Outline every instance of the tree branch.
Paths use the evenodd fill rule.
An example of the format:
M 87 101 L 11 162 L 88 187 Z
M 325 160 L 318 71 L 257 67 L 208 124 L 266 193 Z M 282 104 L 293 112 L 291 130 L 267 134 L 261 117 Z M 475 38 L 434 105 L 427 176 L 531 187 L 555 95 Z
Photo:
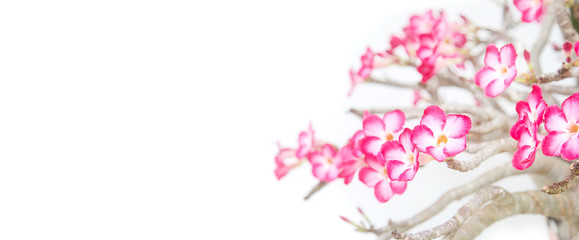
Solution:
M 464 172 L 472 170 L 477 167 L 485 160 L 494 155 L 499 153 L 512 151 L 517 148 L 517 142 L 509 138 L 502 138 L 497 141 L 489 144 L 475 154 L 471 159 L 467 160 L 459 160 L 455 158 L 450 158 L 446 160 L 447 166 L 452 169 Z

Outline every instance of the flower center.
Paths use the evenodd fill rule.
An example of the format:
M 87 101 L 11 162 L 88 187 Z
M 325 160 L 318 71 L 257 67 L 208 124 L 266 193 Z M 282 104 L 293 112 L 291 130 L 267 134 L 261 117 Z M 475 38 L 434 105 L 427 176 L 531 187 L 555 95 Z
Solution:
M 394 139 L 394 137 L 391 133 L 387 133 L 385 138 L 386 138 L 387 141 L 390 141 Z
M 501 68 L 499 70 L 500 73 L 504 75 L 505 74 L 506 74 L 508 70 L 507 67 L 503 66 L 501 66 Z
M 439 148 L 442 144 L 446 144 L 448 140 L 448 139 L 444 134 L 440 134 L 442 135 L 438 136 L 437 141 L 437 145 Z
M 327 164 L 332 164 L 333 163 L 332 158 L 328 158 L 325 160 L 329 163 Z
M 576 123 L 572 123 L 568 128 L 569 129 L 569 133 L 574 134 L 572 133 L 577 133 L 579 131 L 579 127 Z
M 410 153 L 410 154 L 407 155 L 407 162 L 409 163 L 413 163 L 414 161 L 414 155 Z

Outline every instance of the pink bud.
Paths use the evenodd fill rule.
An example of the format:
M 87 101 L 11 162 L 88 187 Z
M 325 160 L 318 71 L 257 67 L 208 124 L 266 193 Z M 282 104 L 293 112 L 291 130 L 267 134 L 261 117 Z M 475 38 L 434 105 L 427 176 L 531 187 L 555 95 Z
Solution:
M 566 62 L 569 63 L 571 62 L 571 57 L 566 57 Z
M 348 223 L 353 224 L 350 220 L 343 216 L 339 216 L 342 220 Z
M 561 51 L 562 49 L 560 46 L 555 43 L 552 43 L 553 50 L 557 51 Z
M 573 48 L 573 44 L 571 42 L 567 41 L 563 44 L 563 50 L 566 52 L 572 51 L 570 50 Z
M 360 214 L 364 215 L 364 214 L 363 210 L 359 207 L 357 207 L 357 211 L 358 210 Z
M 527 60 L 525 61 L 529 63 L 530 61 L 530 53 L 526 50 L 524 50 L 524 59 Z

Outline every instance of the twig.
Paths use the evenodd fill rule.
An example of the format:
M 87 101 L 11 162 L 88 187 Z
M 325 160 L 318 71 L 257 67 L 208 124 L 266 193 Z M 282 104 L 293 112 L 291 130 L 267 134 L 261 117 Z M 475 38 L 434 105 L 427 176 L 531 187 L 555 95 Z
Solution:
M 458 230 L 463 223 L 485 204 L 496 199 L 499 200 L 507 195 L 507 191 L 502 188 L 494 186 L 489 186 L 479 191 L 464 205 L 458 210 L 455 216 L 443 224 L 442 224 L 430 229 L 415 233 L 397 233 L 396 230 L 391 234 L 395 239 L 418 240 L 425 240 L 434 238 L 453 233 Z
M 553 8 L 554 8 L 556 20 L 558 24 L 564 39 L 568 41 L 573 42 L 579 41 L 579 36 L 573 27 L 566 9 L 562 0 L 554 0 L 551 6 Z
M 485 160 L 494 155 L 499 153 L 512 151 L 517 148 L 517 144 L 514 140 L 506 138 L 502 138 L 501 140 L 487 146 L 481 150 L 476 153 L 471 159 L 467 160 L 465 159 L 459 160 L 455 158 L 450 158 L 446 160 L 447 166 L 452 169 L 464 172 L 472 170 L 477 167 Z
M 550 194 L 559 194 L 569 189 L 571 184 L 575 182 L 577 177 L 579 174 L 579 160 L 577 160 L 569 166 L 570 172 L 568 176 L 562 181 L 554 183 L 548 186 L 544 186 L 541 190 L 543 192 Z
M 310 191 L 304 198 L 304 200 L 307 200 L 313 195 L 327 185 L 327 182 L 321 181 L 318 184 L 313 187 Z
M 420 86 L 417 84 L 408 84 L 402 83 L 389 79 L 382 80 L 378 80 L 373 78 L 368 78 L 370 79 L 366 82 L 369 83 L 374 83 L 381 84 L 394 87 L 404 88 L 408 88 L 412 89 L 417 88 Z

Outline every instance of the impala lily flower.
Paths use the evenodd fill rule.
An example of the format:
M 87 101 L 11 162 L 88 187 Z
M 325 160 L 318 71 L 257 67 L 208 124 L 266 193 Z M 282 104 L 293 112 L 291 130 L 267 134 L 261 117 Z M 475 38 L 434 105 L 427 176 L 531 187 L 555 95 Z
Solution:
M 388 176 L 389 176 L 391 180 L 400 181 L 409 181 L 413 179 L 418 169 L 419 165 L 418 159 L 419 155 L 418 149 L 415 146 L 411 141 L 411 129 L 406 128 L 400 136 L 398 141 L 388 141 L 382 145 L 381 153 L 377 158 L 383 158 L 386 163 Z
M 543 0 L 514 0 L 514 4 L 517 9 L 521 11 L 523 15 L 522 17 L 522 21 L 525 22 L 529 23 L 533 21 L 541 22 L 540 21 L 543 14 Z
M 557 106 L 548 106 L 545 112 L 545 129 L 547 130 L 548 134 L 543 141 L 542 148 L 544 154 L 550 156 L 560 156 L 564 159 L 569 160 L 575 159 L 579 157 L 579 140 L 578 136 L 579 128 L 579 93 L 575 93 L 566 99 L 561 105 L 561 109 Z
M 320 151 L 317 151 L 310 154 L 309 160 L 313 167 L 312 171 L 314 176 L 320 180 L 328 182 L 332 181 L 337 178 L 340 171 L 339 167 L 342 163 L 342 159 L 338 151 L 331 145 L 326 144 L 321 147 Z
M 274 172 L 278 180 L 279 180 L 285 176 L 289 171 L 299 165 L 302 162 L 295 156 L 296 150 L 294 149 L 286 148 L 282 148 L 276 156 L 275 159 L 276 168 L 275 168 Z
M 315 139 L 314 138 L 314 131 L 312 127 L 311 122 L 308 129 L 308 130 L 300 132 L 298 139 L 298 143 L 299 145 L 297 149 L 296 156 L 300 159 L 308 156 L 308 155 L 313 149 Z
M 350 143 L 340 149 L 341 159 L 342 157 L 342 163 L 341 167 L 342 171 L 340 172 L 339 177 L 344 178 L 344 183 L 349 184 L 352 180 L 357 170 L 366 165 L 363 155 L 360 148 L 360 144 L 361 140 L 365 137 L 363 130 L 358 130 L 348 142 Z
M 539 126 L 543 121 L 544 113 L 547 105 L 543 99 L 542 92 L 541 88 L 537 85 L 533 85 L 532 88 L 533 89 L 529 95 L 526 102 L 522 101 L 518 102 L 516 106 L 516 110 L 519 115 L 519 121 L 523 120 L 524 116 L 528 116 L 530 122 L 535 123 Z
M 406 118 L 403 112 L 399 110 L 395 110 L 387 113 L 381 118 L 376 115 L 371 115 L 365 118 L 363 122 L 363 129 L 365 136 L 361 143 L 361 149 L 364 154 L 368 155 L 377 156 L 383 143 L 387 141 L 396 140 L 402 132 Z
M 374 57 L 375 55 L 370 48 L 367 48 L 366 52 L 365 54 L 361 56 L 361 63 L 362 65 L 359 70 L 355 72 L 353 69 L 350 69 L 350 77 L 352 85 L 350 91 L 348 92 L 348 96 L 351 95 L 351 94 L 353 90 L 356 85 L 365 81 L 369 78 L 374 66 Z
M 506 89 L 514 80 L 517 74 L 515 63 L 517 56 L 515 49 L 512 44 L 505 45 L 499 51 L 495 45 L 491 44 L 487 46 L 484 60 L 485 66 L 476 73 L 474 80 L 477 85 L 484 89 L 486 97 L 496 97 Z
M 535 124 L 530 121 L 528 115 L 525 115 L 523 120 L 517 122 L 513 128 L 516 132 L 514 133 L 514 137 L 518 142 L 518 150 L 514 153 L 512 163 L 513 167 L 519 170 L 523 170 L 531 166 L 535 159 L 535 155 L 538 147 L 541 141 L 537 133 L 538 124 Z M 511 136 L 513 133 L 511 130 Z
M 381 161 L 377 159 L 372 156 L 366 156 L 366 162 L 369 167 L 365 167 L 360 170 L 359 177 L 360 181 L 361 181 L 369 187 L 374 188 L 374 192 L 376 197 L 379 202 L 386 202 L 395 194 L 402 194 L 406 189 L 407 183 L 404 181 L 392 181 L 389 177 L 387 171 L 385 167 L 385 162 Z
M 435 159 L 440 162 L 444 161 L 447 157 L 454 156 L 466 149 L 466 136 L 471 128 L 471 120 L 468 116 L 451 114 L 445 115 L 444 111 L 437 106 L 429 106 L 425 111 L 419 125 L 412 130 L 411 139 L 414 144 L 422 151 L 429 154 Z

